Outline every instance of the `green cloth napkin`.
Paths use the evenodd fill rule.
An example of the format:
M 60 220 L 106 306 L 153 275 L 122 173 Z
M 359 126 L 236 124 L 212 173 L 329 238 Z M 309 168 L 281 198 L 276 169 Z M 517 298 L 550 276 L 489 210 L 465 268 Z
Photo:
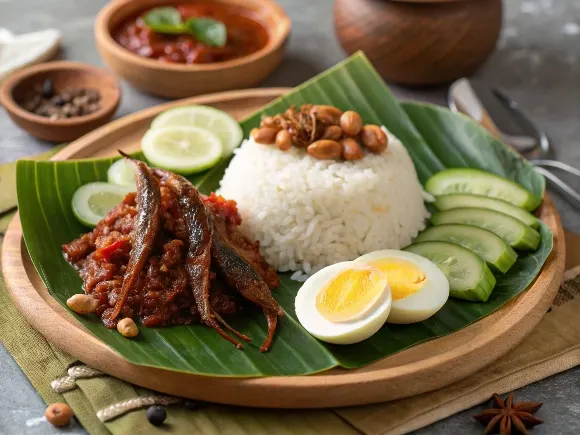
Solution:
M 52 381 L 66 375 L 68 368 L 76 362 L 74 358 L 55 347 L 29 325 L 17 309 L 9 294 L 0 273 L 0 340 L 36 389 L 47 403 L 66 402 L 71 406 L 76 417 L 90 434 L 175 434 L 234 434 L 239 435 L 282 434 L 286 435 L 331 433 L 338 435 L 352 435 L 360 433 L 330 410 L 265 410 L 207 404 L 192 412 L 179 405 L 168 406 L 168 416 L 164 426 L 157 428 L 148 423 L 144 410 L 135 411 L 103 424 L 96 416 L 97 411 L 117 403 L 144 395 L 151 395 L 151 392 L 112 377 L 106 376 L 77 380 L 77 388 L 62 394 L 55 393 L 50 385 Z M 0 246 L 3 240 L 3 234 L 15 211 L 0 213 Z M 15 163 L 0 165 L 0 175 L 7 180 L 14 180 Z M 3 195 L 2 204 L 16 204 L 16 199 Z M 13 195 L 17 194 L 12 183 L 6 190 L 3 183 L 1 191 L 11 190 Z

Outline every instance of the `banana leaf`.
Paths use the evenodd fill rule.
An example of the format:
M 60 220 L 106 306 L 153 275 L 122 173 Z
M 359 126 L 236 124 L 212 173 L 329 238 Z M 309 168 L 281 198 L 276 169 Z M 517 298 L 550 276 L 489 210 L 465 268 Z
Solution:
M 527 288 L 540 271 L 552 248 L 552 233 L 543 223 L 540 228 L 542 240 L 537 252 L 520 255 L 515 265 L 507 274 L 498 276 L 497 286 L 487 303 L 477 303 L 450 299 L 441 311 L 426 321 L 410 325 L 385 325 L 376 335 L 361 343 L 348 346 L 329 345 L 312 338 L 297 322 L 294 310 L 294 298 L 300 284 L 289 279 L 289 274 L 281 274 L 282 285 L 275 292 L 275 296 L 286 312 L 270 351 L 263 355 L 257 348 L 265 336 L 266 324 L 259 312 L 249 311 L 230 320 L 233 325 L 253 337 L 253 342 L 242 351 L 237 350 L 210 329 L 200 325 L 159 328 L 141 328 L 138 338 L 129 340 L 103 326 L 95 316 L 75 316 L 90 332 L 133 363 L 171 370 L 211 376 L 255 376 L 312 374 L 338 366 L 349 368 L 360 367 L 422 342 L 452 333 L 488 315 Z M 300 86 L 242 122 L 246 134 L 259 123 L 261 115 L 281 112 L 291 105 L 308 103 L 327 104 L 358 111 L 366 123 L 384 125 L 404 143 L 410 153 L 422 183 L 434 173 L 448 167 L 469 167 L 480 168 L 514 179 L 539 197 L 544 194 L 544 180 L 531 166 L 467 118 L 434 106 L 412 103 L 399 104 L 363 54 L 359 53 Z M 63 260 L 60 246 L 87 231 L 72 215 L 70 203 L 74 191 L 84 183 L 106 179 L 106 171 L 113 159 L 59 162 L 19 161 L 17 171 L 18 203 L 25 241 L 34 265 L 52 295 L 64 306 L 68 297 L 81 291 L 81 281 L 74 270 Z M 224 161 L 212 169 L 190 178 L 204 194 L 217 188 L 228 162 Z

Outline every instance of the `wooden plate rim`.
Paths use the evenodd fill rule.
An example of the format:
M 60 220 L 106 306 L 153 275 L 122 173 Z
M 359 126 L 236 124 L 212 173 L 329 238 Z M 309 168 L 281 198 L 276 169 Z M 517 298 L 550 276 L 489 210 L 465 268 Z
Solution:
M 503 355 L 523 339 L 534 327 L 549 307 L 558 290 L 563 273 L 565 260 L 565 242 L 559 215 L 547 194 L 539 216 L 554 232 L 554 248 L 536 281 L 529 289 L 489 316 L 453 334 L 415 346 L 428 346 L 459 334 L 468 338 L 451 351 L 399 366 L 382 368 L 383 362 L 409 351 L 404 351 L 360 369 L 350 370 L 334 369 L 319 375 L 286 377 L 237 378 L 198 376 L 131 364 L 113 350 L 93 336 L 50 296 L 43 285 L 36 289 L 30 279 L 41 282 L 33 267 L 29 271 L 25 267 L 27 254 L 24 244 L 18 215 L 13 219 L 6 233 L 2 253 L 3 272 L 11 295 L 19 309 L 32 326 L 56 345 L 80 360 L 111 375 L 135 384 L 171 394 L 235 405 L 284 408 L 327 407 L 358 405 L 406 397 L 439 388 L 466 377 Z M 76 141 L 55 155 L 53 159 L 64 160 L 73 156 L 99 138 L 135 122 L 152 116 L 167 108 L 187 104 L 215 104 L 226 101 L 240 100 L 241 104 L 248 98 L 274 98 L 288 91 L 285 87 L 225 92 L 177 101 L 139 111 L 104 126 Z M 469 337 L 480 322 L 495 320 L 486 333 Z M 432 374 L 434 370 L 446 374 L 434 378 Z M 81 338 L 85 346 L 74 346 Z M 484 357 L 473 357 L 485 349 Z

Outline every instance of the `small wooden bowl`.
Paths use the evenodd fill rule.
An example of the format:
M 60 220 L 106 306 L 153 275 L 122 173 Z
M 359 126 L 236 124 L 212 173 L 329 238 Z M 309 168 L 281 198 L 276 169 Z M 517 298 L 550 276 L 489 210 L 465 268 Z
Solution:
M 113 38 L 111 34 L 123 20 L 135 14 L 158 6 L 176 4 L 171 0 L 120 0 L 111 2 L 100 11 L 95 24 L 95 37 L 98 50 L 106 64 L 119 75 L 141 90 L 159 96 L 173 98 L 180 98 L 202 94 L 255 86 L 264 80 L 282 61 L 285 44 L 291 29 L 291 21 L 282 8 L 274 0 L 205 0 L 238 6 L 251 11 L 253 16 L 268 30 L 269 40 L 265 47 L 250 55 L 229 61 L 194 65 L 167 63 L 138 56 L 118 44 Z M 181 3 L 193 3 L 195 0 L 181 0 Z
M 488 57 L 493 51 L 500 33 L 502 20 L 502 0 L 408 0 L 394 1 L 372 0 L 336 0 L 334 11 L 335 31 L 342 46 L 348 54 L 362 49 L 386 81 L 408 85 L 431 85 L 447 83 L 472 74 Z
M 0 103 L 5 109 L 13 122 L 32 135 L 40 139 L 53 142 L 62 142 L 74 140 L 108 122 L 114 114 L 120 102 L 121 92 L 118 81 L 114 75 L 107 71 L 86 64 L 75 62 L 50 62 L 29 67 L 22 69 L 8 77 L 0 89 Z M 85 88 L 98 90 L 101 96 L 100 109 L 92 114 L 65 119 L 54 120 L 29 112 L 21 106 L 21 102 L 25 100 L 28 94 L 34 91 L 34 88 L 48 78 L 52 79 L 56 91 L 72 88 Z

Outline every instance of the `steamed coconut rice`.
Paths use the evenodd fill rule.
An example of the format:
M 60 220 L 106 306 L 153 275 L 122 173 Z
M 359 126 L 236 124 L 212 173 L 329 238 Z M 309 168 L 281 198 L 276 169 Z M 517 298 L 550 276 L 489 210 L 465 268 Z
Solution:
M 389 134 L 388 150 L 380 154 L 369 154 L 360 160 L 349 162 L 315 159 L 296 147 L 281 153 L 276 147 L 259 144 L 251 139 L 244 142 L 236 152 L 220 184 L 220 194 L 237 202 L 242 219 L 242 229 L 250 238 L 260 241 L 260 249 L 266 260 L 280 271 L 298 271 L 292 277 L 300 278 L 301 272 L 311 274 L 326 266 L 348 260 L 352 260 L 363 254 L 383 249 L 399 249 L 407 246 L 424 227 L 429 214 L 423 202 L 423 192 L 412 161 L 405 148 L 397 138 Z

